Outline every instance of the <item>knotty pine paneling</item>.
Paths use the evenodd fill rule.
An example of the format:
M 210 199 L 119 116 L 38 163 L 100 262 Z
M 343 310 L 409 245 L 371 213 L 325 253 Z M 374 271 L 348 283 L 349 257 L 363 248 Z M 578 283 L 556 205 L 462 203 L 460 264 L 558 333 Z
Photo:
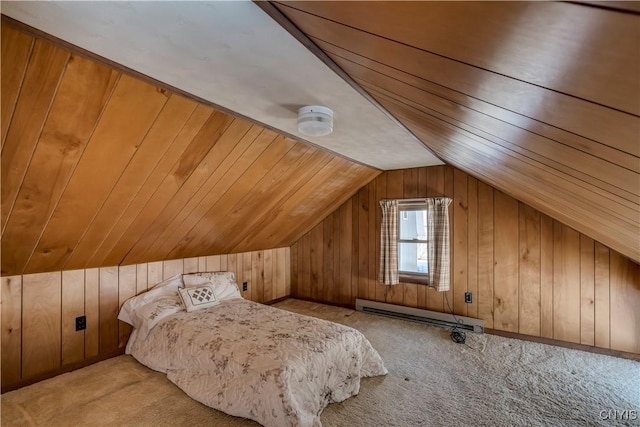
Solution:
M 347 75 L 446 162 L 640 263 L 640 144 L 640 87 L 637 83 L 637 29 L 640 24 L 640 16 L 632 11 L 597 8 L 577 3 L 406 2 L 276 2 L 275 7 L 311 40 L 314 51 L 321 50 Z M 458 261 L 454 280 L 468 283 L 471 278 Z M 463 235 L 451 242 L 456 245 L 465 245 Z M 593 37 L 607 28 L 607 36 Z M 594 42 L 583 48 L 585 37 Z
M 356 298 L 360 298 L 448 312 L 450 304 L 453 312 L 483 319 L 487 328 L 640 354 L 640 316 L 636 313 L 640 302 L 640 267 L 633 261 L 525 204 L 450 166 L 435 166 L 382 173 L 291 246 L 292 296 L 333 304 L 353 306 Z M 416 197 L 450 196 L 453 200 L 449 210 L 451 230 L 452 290 L 443 294 L 421 285 L 403 283 L 391 288 L 378 284 L 378 271 L 380 216 L 379 200 L 392 197 Z M 473 293 L 473 304 L 466 304 L 460 297 L 466 290 Z
M 149 289 L 157 283 L 176 274 L 211 271 L 234 271 L 241 291 L 243 282 L 247 282 L 248 291 L 243 293 L 244 298 L 267 303 L 288 296 L 291 290 L 290 247 L 249 252 L 207 256 L 130 265 L 61 271 L 54 272 L 2 277 L 2 390 L 13 388 L 27 381 L 51 375 L 68 366 L 118 354 L 125 347 L 132 326 L 117 320 L 119 309 L 126 299 Z M 83 315 L 87 317 L 87 328 L 83 331 L 75 331 L 75 318 Z
M 287 247 L 381 172 L 285 137 L 269 129 L 160 88 L 76 51 L 69 51 L 15 27 L 9 20 L 2 20 L 2 160 L 1 177 L 2 276 L 96 268 Z M 114 326 L 106 324 L 102 343 L 103 348 L 118 348 Z M 119 300 L 108 285 L 100 293 L 114 308 Z M 264 289 L 254 291 L 264 299 Z

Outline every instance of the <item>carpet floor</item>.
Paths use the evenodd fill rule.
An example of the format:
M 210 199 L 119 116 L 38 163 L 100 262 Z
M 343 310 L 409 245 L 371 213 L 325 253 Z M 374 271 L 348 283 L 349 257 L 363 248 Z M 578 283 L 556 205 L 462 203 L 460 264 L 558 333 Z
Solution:
M 335 307 L 290 299 L 275 305 L 280 308 L 345 324 L 363 332 L 382 356 L 389 371 L 387 376 L 363 379 L 359 395 L 327 407 L 321 417 L 324 426 L 548 426 L 640 425 L 640 362 L 485 334 L 467 334 L 467 345 L 452 343 L 447 329 L 377 316 Z M 207 407 L 191 399 L 159 373 L 142 366 L 129 356 L 120 356 L 5 394 L 1 396 L 1 426 L 255 426 L 254 422 L 230 416 Z

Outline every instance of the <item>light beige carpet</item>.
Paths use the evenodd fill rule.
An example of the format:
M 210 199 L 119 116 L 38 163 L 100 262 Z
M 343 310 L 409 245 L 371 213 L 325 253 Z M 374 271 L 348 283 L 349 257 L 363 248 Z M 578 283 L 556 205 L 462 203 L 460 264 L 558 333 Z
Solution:
M 467 343 L 473 348 L 451 342 L 447 329 L 360 313 L 350 310 L 288 299 L 276 305 L 281 308 L 342 323 L 361 330 L 381 354 L 389 371 L 387 376 L 363 380 L 360 394 L 341 403 L 329 405 L 322 414 L 323 426 L 511 426 L 640 425 L 640 363 L 606 356 L 488 335 L 467 334 Z M 62 426 L 253 426 L 254 422 L 229 416 L 193 401 L 161 374 L 145 368 L 129 356 L 120 356 L 1 396 L 2 426 L 25 425 Z

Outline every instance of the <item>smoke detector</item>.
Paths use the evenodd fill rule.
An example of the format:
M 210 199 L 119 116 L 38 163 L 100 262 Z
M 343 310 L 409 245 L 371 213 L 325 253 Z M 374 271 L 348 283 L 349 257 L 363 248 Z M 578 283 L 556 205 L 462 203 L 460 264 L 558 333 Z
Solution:
M 305 136 L 317 137 L 329 135 L 333 130 L 333 111 L 327 107 L 321 106 L 306 106 L 298 109 L 298 131 Z

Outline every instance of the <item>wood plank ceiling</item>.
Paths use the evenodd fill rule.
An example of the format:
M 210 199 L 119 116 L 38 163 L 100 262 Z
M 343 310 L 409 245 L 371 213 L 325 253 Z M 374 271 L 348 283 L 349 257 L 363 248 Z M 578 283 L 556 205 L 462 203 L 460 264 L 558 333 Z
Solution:
M 639 71 L 640 17 L 637 11 L 570 3 L 530 2 L 279 2 L 274 5 L 341 68 L 412 131 L 443 160 L 635 260 L 640 262 L 640 90 Z
M 2 28 L 2 205 L 2 276 L 9 275 L 125 264 L 289 246 L 380 172 L 366 167 L 290 139 L 262 127 L 152 85 L 3 23 Z

